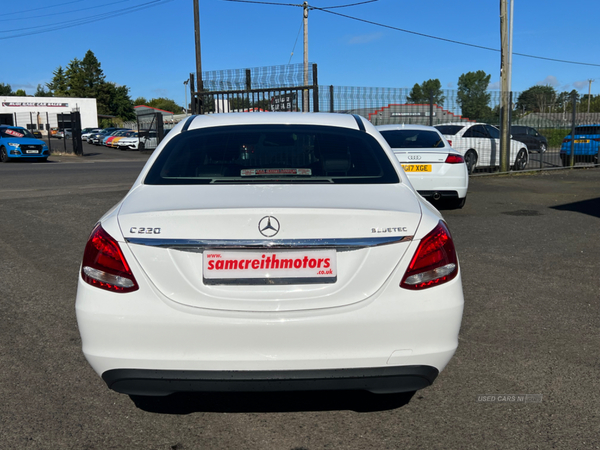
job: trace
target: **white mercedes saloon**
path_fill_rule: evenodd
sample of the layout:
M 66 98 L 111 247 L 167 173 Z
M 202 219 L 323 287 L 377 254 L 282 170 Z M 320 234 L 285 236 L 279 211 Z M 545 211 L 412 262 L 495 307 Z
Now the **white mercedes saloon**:
M 366 390 L 376 393 L 412 392 L 430 386 L 456 351 L 463 310 L 463 295 L 459 263 L 451 235 L 440 213 L 417 194 L 387 142 L 371 123 L 358 115 L 314 113 L 233 113 L 193 116 L 177 125 L 156 149 L 127 195 L 96 223 L 85 248 L 78 284 L 76 310 L 85 358 L 111 389 L 125 394 L 159 396 L 177 392 L 218 391 Z

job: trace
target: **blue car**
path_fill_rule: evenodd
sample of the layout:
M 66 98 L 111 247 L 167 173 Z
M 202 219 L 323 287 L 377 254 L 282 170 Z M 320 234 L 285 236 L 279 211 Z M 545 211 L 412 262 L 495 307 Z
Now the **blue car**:
M 0 128 L 0 161 L 5 162 L 20 159 L 25 160 L 46 161 L 50 154 L 48 147 L 44 141 L 36 138 L 31 132 L 24 128 L 12 126 L 2 125 Z
M 574 158 L 575 162 L 590 162 L 598 165 L 598 156 L 600 145 L 600 124 L 592 124 L 590 125 L 582 125 L 575 127 L 574 140 Z M 568 166 L 570 162 L 572 140 L 571 133 L 564 138 L 561 146 L 560 155 L 563 166 Z

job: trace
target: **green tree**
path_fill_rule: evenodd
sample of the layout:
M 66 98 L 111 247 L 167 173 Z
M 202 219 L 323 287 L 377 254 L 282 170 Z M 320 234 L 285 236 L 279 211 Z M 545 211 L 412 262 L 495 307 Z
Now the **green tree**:
M 135 113 L 133 107 L 133 102 L 129 96 L 129 87 L 110 82 L 106 82 L 100 63 L 92 51 L 88 50 L 82 60 L 74 58 L 65 69 L 59 66 L 53 73 L 53 80 L 46 84 L 50 91 L 48 95 L 69 97 L 96 98 L 97 108 L 99 114 L 116 116 L 122 120 L 131 120 L 135 118 Z
M 21 89 L 19 89 L 13 93 L 15 94 L 13 95 L 18 96 L 25 96 L 27 95 L 25 90 Z
M 82 85 L 82 93 L 84 98 L 94 98 L 98 93 L 99 88 L 106 82 L 104 74 L 100 63 L 91 50 L 88 50 L 79 65 L 79 76 L 81 77 Z
M 54 97 L 63 97 L 68 96 L 67 78 L 63 69 L 60 65 L 53 73 L 53 78 L 51 82 L 46 84 L 47 87 Z
M 152 98 L 147 104 L 147 106 L 160 109 L 162 110 L 171 112 L 175 114 L 180 114 L 183 108 L 177 104 L 174 100 L 166 98 L 161 97 L 157 98 Z
M 441 83 L 439 79 L 430 79 L 420 84 L 416 83 L 411 90 L 407 99 L 408 102 L 418 104 L 429 104 L 431 93 L 433 96 L 433 104 L 443 105 L 445 97 L 441 88 Z
M 123 120 L 133 120 L 136 116 L 133 107 L 133 102 L 129 96 L 129 88 L 125 86 L 117 86 L 116 83 L 110 82 L 105 82 L 100 87 L 97 99 L 97 106 L 99 114 L 113 115 L 118 117 Z
M 40 84 L 39 85 L 38 83 L 37 88 L 34 94 L 35 97 L 51 97 L 52 95 L 53 94 L 49 91 L 46 91 L 44 87 Z
M 522 113 L 539 112 L 549 112 L 556 106 L 558 95 L 555 89 L 547 84 L 547 86 L 535 85 L 524 91 L 518 96 L 516 106 L 517 110 Z
M 144 97 L 139 97 L 135 99 L 133 103 L 134 103 L 134 106 L 145 105 L 147 106 L 148 102 L 148 100 Z
M 483 120 L 487 117 L 491 116 L 492 112 L 489 106 L 491 95 L 487 90 L 491 76 L 487 74 L 482 70 L 475 72 L 469 72 L 462 74 L 459 78 L 458 83 L 457 102 L 461 107 L 463 116 L 473 120 Z
M 0 95 L 9 96 L 13 95 L 13 92 L 11 86 L 8 84 L 0 83 Z

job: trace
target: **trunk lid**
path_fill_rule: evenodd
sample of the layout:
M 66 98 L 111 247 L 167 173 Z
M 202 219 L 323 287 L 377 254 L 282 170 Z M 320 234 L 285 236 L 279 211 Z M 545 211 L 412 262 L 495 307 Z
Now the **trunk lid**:
M 119 225 L 129 247 L 137 261 L 156 288 L 171 300 L 189 306 L 221 310 L 250 311 L 285 311 L 334 307 L 352 304 L 370 297 L 382 286 L 401 260 L 421 219 L 420 205 L 412 190 L 405 185 L 375 185 L 252 185 L 154 186 L 142 185 L 128 195 L 119 210 Z M 229 260 L 259 260 L 271 257 L 275 252 L 277 260 L 306 258 L 303 269 L 312 260 L 330 258 L 333 274 L 319 280 L 294 270 L 284 275 L 265 275 L 265 271 L 245 271 L 243 275 L 213 280 L 208 271 L 212 255 Z

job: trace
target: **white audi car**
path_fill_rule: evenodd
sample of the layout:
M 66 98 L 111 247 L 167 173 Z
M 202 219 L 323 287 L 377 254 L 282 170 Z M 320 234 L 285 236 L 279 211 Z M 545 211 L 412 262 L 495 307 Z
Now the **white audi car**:
M 76 310 L 85 358 L 111 389 L 132 395 L 164 395 L 185 391 L 366 390 L 377 393 L 411 392 L 429 386 L 447 364 L 456 350 L 463 309 L 463 296 L 459 264 L 450 232 L 439 212 L 417 194 L 384 138 L 367 120 L 355 115 L 308 113 L 233 113 L 191 117 L 176 126 L 156 149 L 127 195 L 97 222 L 86 245 L 79 277 Z
M 494 168 L 500 166 L 500 131 L 495 127 L 489 124 L 479 123 L 459 122 L 435 125 L 436 129 L 449 141 L 450 145 L 464 156 L 470 174 L 477 168 Z M 512 170 L 524 170 L 529 162 L 529 151 L 526 144 L 510 138 L 509 163 Z
M 466 200 L 469 176 L 463 156 L 451 146 L 436 128 L 430 126 L 411 124 L 398 124 L 396 125 L 382 125 L 376 127 L 386 140 L 403 167 L 414 188 L 425 198 L 434 202 L 442 202 L 449 206 L 456 208 L 462 208 Z

